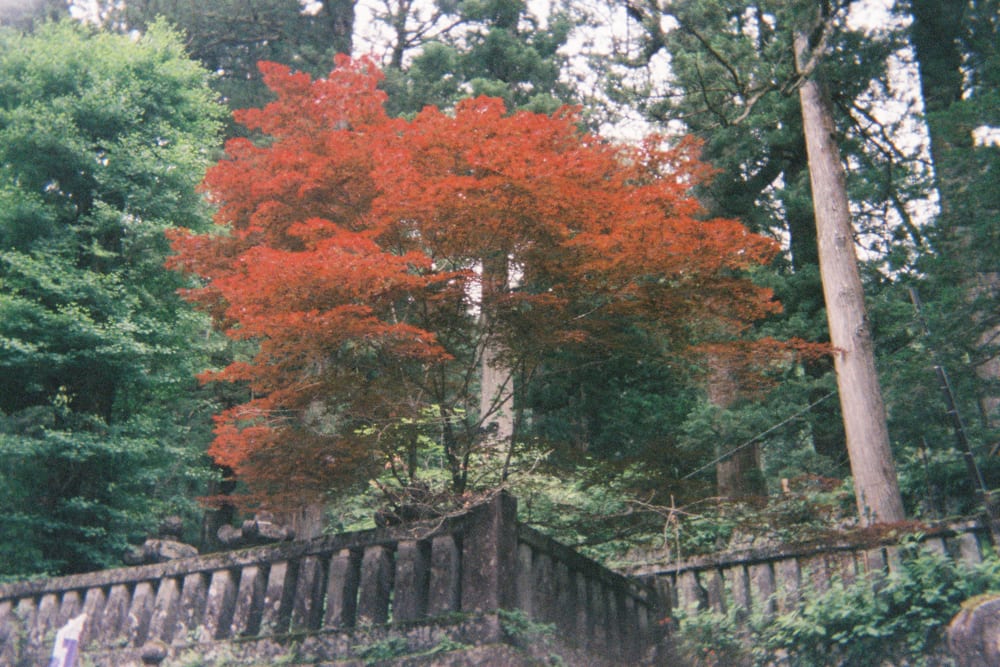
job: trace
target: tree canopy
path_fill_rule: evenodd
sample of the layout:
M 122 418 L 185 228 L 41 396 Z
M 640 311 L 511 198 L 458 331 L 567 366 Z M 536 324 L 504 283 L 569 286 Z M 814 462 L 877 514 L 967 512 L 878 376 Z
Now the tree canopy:
M 498 363 L 519 372 L 512 393 L 543 369 L 543 354 L 599 341 L 612 345 L 623 322 L 657 332 L 663 349 L 675 354 L 693 344 L 727 339 L 755 319 L 778 309 L 768 289 L 755 286 L 742 272 L 772 259 L 777 245 L 730 220 L 705 218 L 690 189 L 710 174 L 690 140 L 669 148 L 655 135 L 636 147 L 617 146 L 581 131 L 571 108 L 551 116 L 527 112 L 507 113 L 501 100 L 477 97 L 460 103 L 452 116 L 428 107 L 411 121 L 388 117 L 376 67 L 369 61 L 341 59 L 327 79 L 314 80 L 273 63 L 261 67 L 277 99 L 263 109 L 238 112 L 237 119 L 268 138 L 256 145 L 242 138 L 227 143 L 227 157 L 209 171 L 204 186 L 218 206 L 217 232 L 174 234 L 174 265 L 202 276 L 206 285 L 189 293 L 230 336 L 259 342 L 255 358 L 205 375 L 206 379 L 248 382 L 255 398 L 221 415 L 211 452 L 260 492 L 314 491 L 340 485 L 392 462 L 399 451 L 391 425 L 428 416 L 449 465 L 454 491 L 467 487 L 470 457 L 480 448 L 492 417 L 474 401 L 477 366 L 488 345 L 500 350 Z
M 221 114 L 207 86 L 208 73 L 186 57 L 176 35 L 159 24 L 138 40 L 94 32 L 70 21 L 44 25 L 32 36 L 0 31 L 0 389 L 0 572 L 82 570 L 116 563 L 129 537 L 156 520 L 156 513 L 190 508 L 192 485 L 199 475 L 197 436 L 187 420 L 200 411 L 190 374 L 202 361 L 207 324 L 174 293 L 184 282 L 162 266 L 168 247 L 162 231 L 176 223 L 199 230 L 207 220 L 205 203 L 195 190 L 217 142 Z

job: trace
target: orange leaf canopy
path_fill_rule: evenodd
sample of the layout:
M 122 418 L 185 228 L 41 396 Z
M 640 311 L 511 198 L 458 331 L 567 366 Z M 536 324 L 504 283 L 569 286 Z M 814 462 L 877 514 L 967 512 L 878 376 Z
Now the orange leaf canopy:
M 266 137 L 256 143 L 240 138 L 227 144 L 227 157 L 209 171 L 203 187 L 218 207 L 215 234 L 174 234 L 172 266 L 201 276 L 203 286 L 188 292 L 231 337 L 256 341 L 254 358 L 205 375 L 205 379 L 246 382 L 255 398 L 220 415 L 211 454 L 266 496 L 336 487 L 370 474 L 382 427 L 436 405 L 441 414 L 468 414 L 469 427 L 475 427 L 474 375 L 487 337 L 509 365 L 540 363 L 545 353 L 574 343 L 611 344 L 610 335 L 623 321 L 649 328 L 675 349 L 717 334 L 731 335 L 778 307 L 769 292 L 745 280 L 744 270 L 772 259 L 777 246 L 731 220 L 705 219 L 691 189 L 710 175 L 691 140 L 669 147 L 656 135 L 637 146 L 619 147 L 582 131 L 572 108 L 551 116 L 524 112 L 508 114 L 498 99 L 480 98 L 463 101 L 451 115 L 429 107 L 411 120 L 389 118 L 384 111 L 379 72 L 370 61 L 340 58 L 327 79 L 314 80 L 270 62 L 259 65 L 276 99 L 264 108 L 237 112 L 237 120 Z

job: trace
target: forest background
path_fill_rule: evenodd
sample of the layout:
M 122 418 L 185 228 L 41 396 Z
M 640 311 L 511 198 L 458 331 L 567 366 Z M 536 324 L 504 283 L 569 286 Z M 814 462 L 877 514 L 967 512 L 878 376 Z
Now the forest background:
M 275 68 L 267 87 L 257 61 L 273 61 L 322 80 L 336 55 L 370 49 L 357 33 L 359 2 L 330 0 L 303 7 L 291 0 L 195 2 L 139 0 L 76 7 L 53 1 L 4 5 L 0 70 L 0 577 L 66 573 L 113 566 L 166 515 L 184 516 L 188 540 L 211 550 L 216 526 L 263 504 L 293 516 L 295 506 L 323 510 L 311 528 L 338 532 L 413 513 L 445 512 L 504 485 L 519 498 L 521 518 L 613 565 L 668 559 L 767 540 L 805 540 L 857 525 L 853 481 L 829 342 L 800 89 L 807 78 L 824 82 L 845 182 L 891 447 L 890 460 L 908 519 L 932 519 L 976 513 L 998 477 L 997 259 L 1000 255 L 998 146 L 989 139 L 999 111 L 998 3 L 899 2 L 878 28 L 854 26 L 847 3 L 817 3 L 827 11 L 814 23 L 812 2 L 711 0 L 552 3 L 541 16 L 518 0 L 421 3 L 393 0 L 367 5 L 381 36 L 379 92 L 366 88 L 384 127 L 437 128 L 450 149 L 463 134 L 461 100 L 483 95 L 501 99 L 510 116 L 494 112 L 493 130 L 529 122 L 597 151 L 576 132 L 635 126 L 661 131 L 672 148 L 650 154 L 684 186 L 680 198 L 691 221 L 734 220 L 775 251 L 738 265 L 713 255 L 722 268 L 698 276 L 684 307 L 615 311 L 583 334 L 547 326 L 619 303 L 606 293 L 578 289 L 560 321 L 544 297 L 558 275 L 515 254 L 517 238 L 499 261 L 482 246 L 449 255 L 465 286 L 448 302 L 472 305 L 452 319 L 455 344 L 433 360 L 451 380 L 438 394 L 411 392 L 429 360 L 338 342 L 337 352 L 309 366 L 336 400 L 302 394 L 259 420 L 224 420 L 277 391 L 254 385 L 261 377 L 222 369 L 266 368 L 262 353 L 284 339 L 205 301 L 199 311 L 177 291 L 211 284 L 208 262 L 173 270 L 194 252 L 184 243 L 225 244 L 214 204 L 258 204 L 222 166 L 198 189 L 210 165 L 236 165 L 234 147 L 262 155 L 289 135 L 278 111 L 230 115 L 319 89 Z M 613 266 L 659 299 L 675 298 L 677 280 L 625 252 Z M 760 306 L 725 319 L 694 314 L 726 289 L 731 297 L 773 294 L 782 309 Z M 248 438 L 248 428 L 275 428 L 283 437 L 256 459 L 237 437 L 236 457 L 218 456 L 228 434 Z M 819 58 L 796 64 L 795 35 L 806 31 Z M 313 131 L 348 137 L 360 122 L 350 117 Z M 447 214 L 463 221 L 476 212 L 458 207 Z M 428 104 L 447 112 L 437 117 L 419 113 Z M 578 105 L 578 116 L 559 115 L 564 104 Z M 199 382 L 207 368 L 223 381 Z M 386 311 L 410 301 L 396 294 Z

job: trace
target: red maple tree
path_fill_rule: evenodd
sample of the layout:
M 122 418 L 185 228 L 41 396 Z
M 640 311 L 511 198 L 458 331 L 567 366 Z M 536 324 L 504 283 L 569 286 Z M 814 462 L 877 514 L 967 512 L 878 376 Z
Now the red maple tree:
M 412 469 L 419 427 L 442 447 L 456 492 L 467 486 L 470 459 L 491 416 L 479 411 L 477 377 L 487 347 L 523 382 L 551 350 L 578 344 L 610 344 L 622 320 L 651 329 L 674 349 L 737 334 L 754 320 L 779 309 L 770 292 L 745 279 L 745 269 L 770 261 L 778 248 L 733 220 L 705 219 L 691 190 L 711 173 L 697 158 L 698 146 L 687 139 L 672 146 L 656 135 L 636 146 L 618 146 L 581 130 L 576 110 L 566 109 L 552 116 L 523 112 L 508 114 L 500 100 L 479 97 L 462 102 L 451 115 L 429 107 L 410 121 L 386 116 L 378 69 L 370 61 L 341 58 L 327 79 L 314 80 L 276 64 L 259 65 L 276 99 L 264 108 L 237 112 L 236 119 L 266 140 L 232 139 L 225 158 L 210 170 L 203 186 L 218 208 L 215 234 L 175 233 L 172 266 L 201 276 L 203 286 L 188 292 L 230 336 L 256 342 L 254 359 L 204 374 L 204 379 L 247 383 L 254 398 L 219 415 L 210 455 L 271 500 L 344 486 L 396 461 Z

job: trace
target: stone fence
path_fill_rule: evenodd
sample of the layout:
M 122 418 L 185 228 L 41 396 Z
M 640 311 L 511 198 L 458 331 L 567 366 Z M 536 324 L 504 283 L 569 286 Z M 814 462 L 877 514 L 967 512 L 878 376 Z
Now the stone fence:
M 975 521 L 956 524 L 908 529 L 897 534 L 861 535 L 854 539 L 805 545 L 787 545 L 716 554 L 666 566 L 644 568 L 635 574 L 657 591 L 665 610 L 711 609 L 724 613 L 728 604 L 760 609 L 767 614 L 784 611 L 794 606 L 803 590 L 825 591 L 835 577 L 847 584 L 869 574 L 887 574 L 897 568 L 900 561 L 900 541 L 903 534 L 916 535 L 922 547 L 970 564 L 980 563 L 987 550 L 993 549 L 987 528 Z
M 95 664 L 117 664 L 114 651 L 135 653 L 139 647 L 157 644 L 174 652 L 185 646 L 340 632 L 369 627 L 418 625 L 434 618 L 520 609 L 533 621 L 556 624 L 560 634 L 592 653 L 636 658 L 655 642 L 656 597 L 653 589 L 610 571 L 516 521 L 516 500 L 502 493 L 484 504 L 434 523 L 383 528 L 134 567 L 0 585 L 0 665 L 44 664 L 56 630 L 78 614 L 88 614 L 79 646 L 105 652 Z

